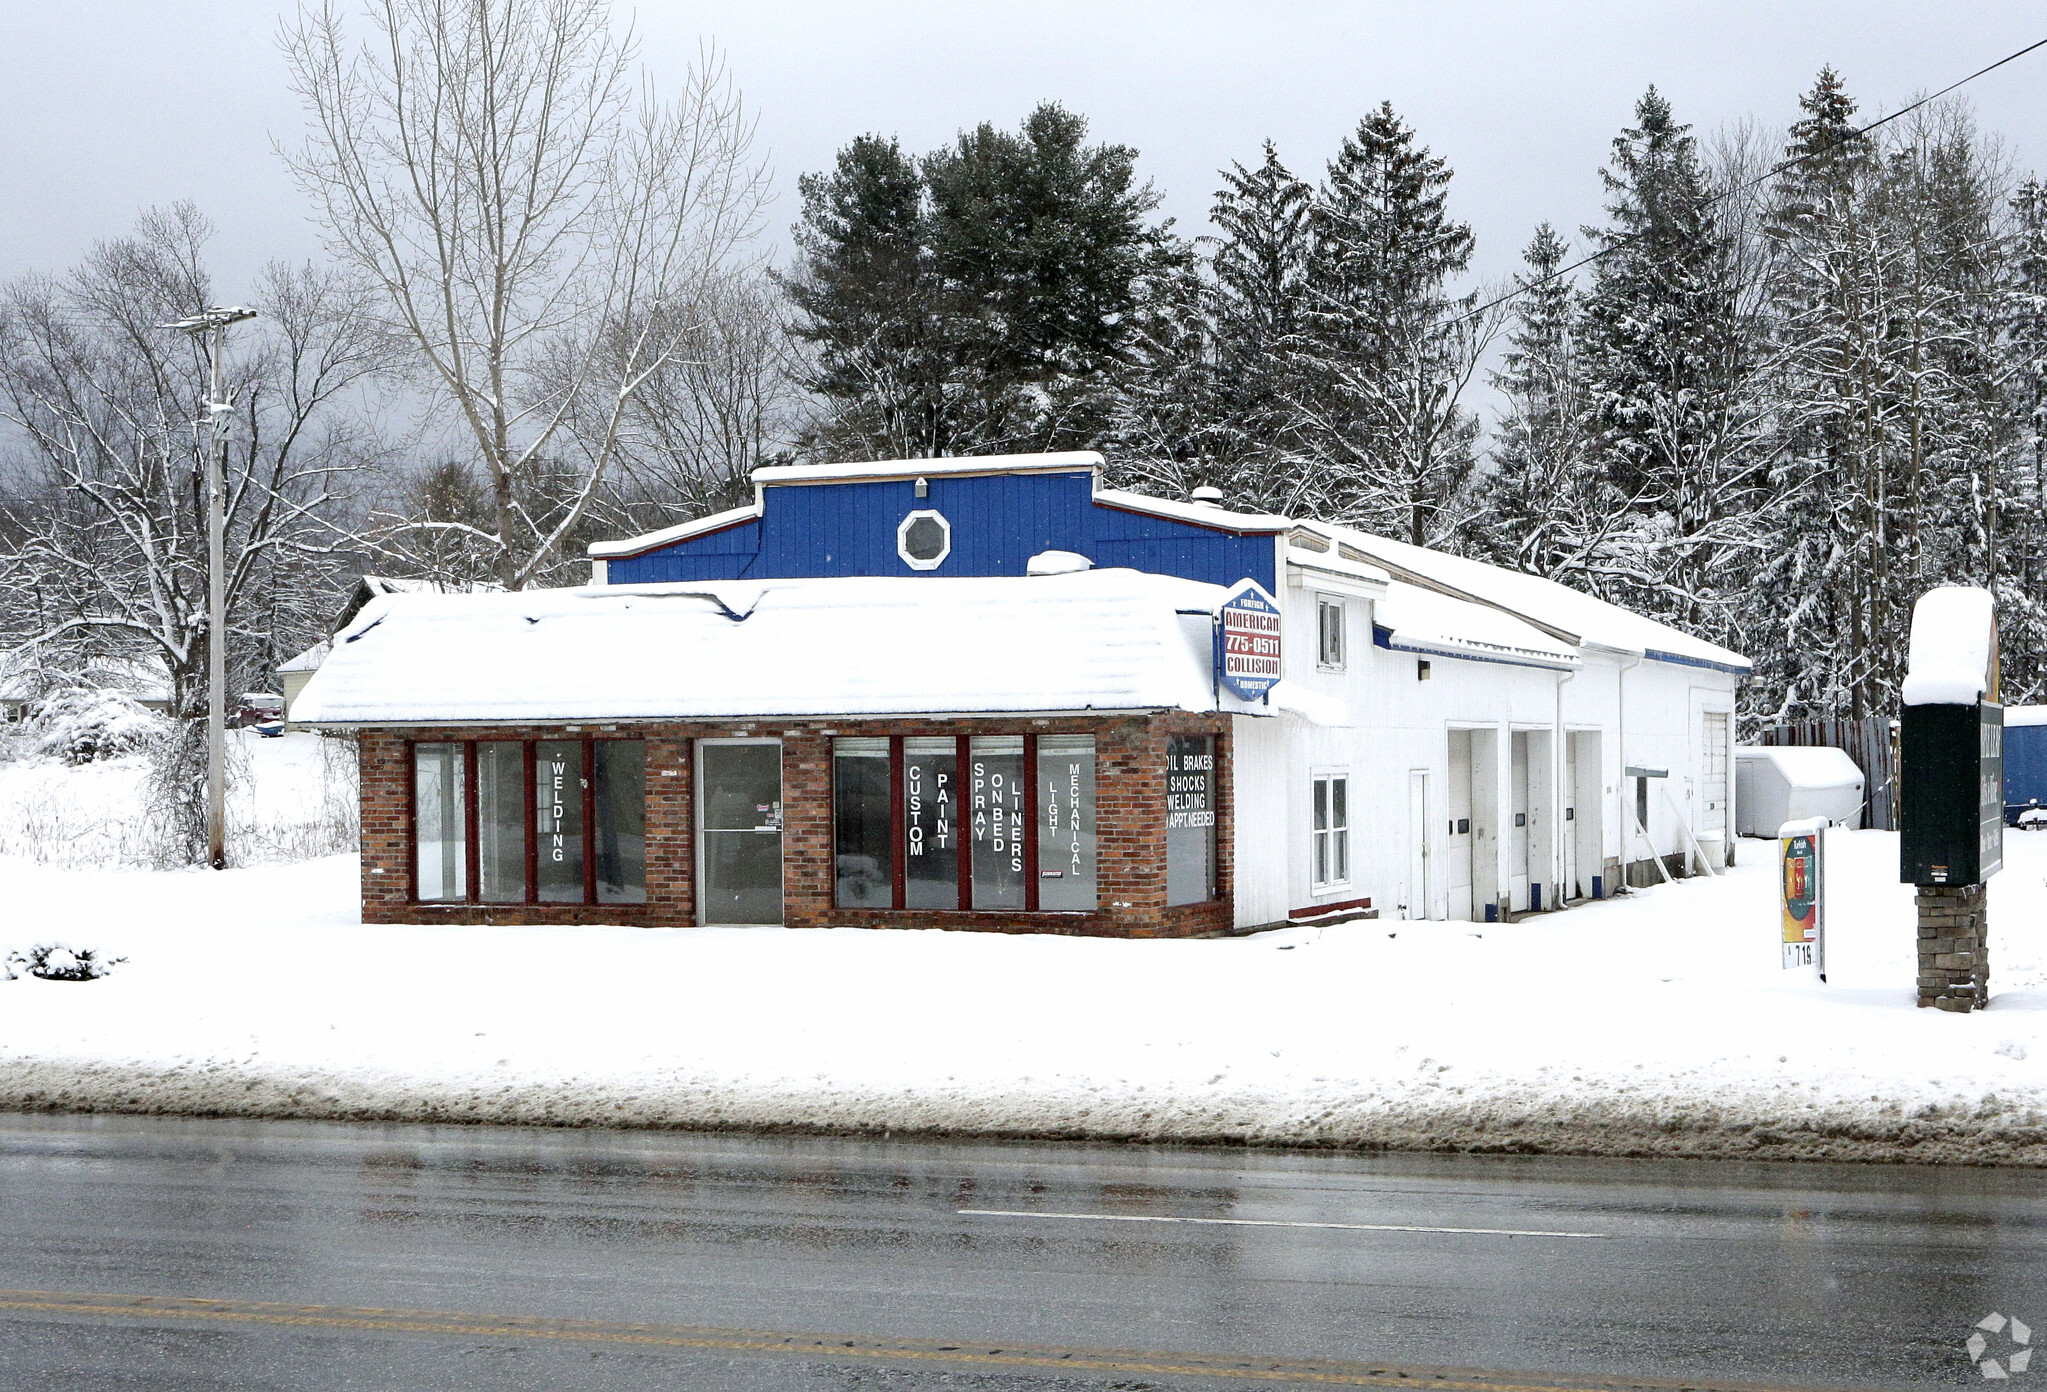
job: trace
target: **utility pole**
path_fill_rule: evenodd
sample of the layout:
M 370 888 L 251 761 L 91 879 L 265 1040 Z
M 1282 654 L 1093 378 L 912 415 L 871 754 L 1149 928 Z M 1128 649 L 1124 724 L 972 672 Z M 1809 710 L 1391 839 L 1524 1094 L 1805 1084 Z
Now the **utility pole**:
M 255 317 L 256 311 L 242 307 L 210 307 L 201 313 L 160 327 L 209 336 L 210 384 L 207 411 L 209 430 L 206 473 L 208 571 L 208 865 L 215 870 L 225 869 L 225 717 L 226 655 L 224 523 L 226 462 L 234 415 L 233 402 L 223 399 L 222 373 L 226 330 L 230 324 Z

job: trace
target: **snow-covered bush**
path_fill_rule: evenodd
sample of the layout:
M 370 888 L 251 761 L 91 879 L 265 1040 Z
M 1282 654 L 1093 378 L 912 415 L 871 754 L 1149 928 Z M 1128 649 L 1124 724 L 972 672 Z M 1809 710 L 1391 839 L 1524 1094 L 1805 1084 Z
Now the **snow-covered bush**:
M 167 728 L 167 722 L 118 689 L 73 689 L 51 696 L 38 705 L 32 719 L 32 737 L 36 752 L 75 766 L 144 751 L 157 742 Z
M 91 948 L 72 949 L 64 944 L 38 944 L 25 953 L 9 952 L 0 967 L 4 967 L 6 980 L 16 979 L 18 969 L 25 969 L 29 975 L 45 980 L 75 982 L 95 980 L 107 975 L 114 966 L 125 961 L 125 957 L 109 958 Z

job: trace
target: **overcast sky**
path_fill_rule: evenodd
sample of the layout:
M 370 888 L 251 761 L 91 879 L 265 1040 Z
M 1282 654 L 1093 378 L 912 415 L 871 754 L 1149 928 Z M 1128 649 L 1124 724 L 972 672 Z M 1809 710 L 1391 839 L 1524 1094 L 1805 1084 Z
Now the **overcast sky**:
M 1386 98 L 1453 167 L 1452 210 L 1475 226 L 1481 276 L 1504 275 L 1539 219 L 1569 230 L 1598 215 L 1598 168 L 1638 94 L 1653 81 L 1701 132 L 1747 115 L 1781 128 L 1821 63 L 1834 63 L 1869 113 L 1898 106 L 2047 34 L 2047 9 L 2038 4 L 1868 0 L 1851 3 L 1348 3 L 989 2 L 651 3 L 634 12 L 648 69 L 675 84 L 705 37 L 721 45 L 753 108 L 779 191 L 770 236 L 780 246 L 796 213 L 795 181 L 859 132 L 893 133 L 919 152 L 984 119 L 1012 126 L 1038 101 L 1054 98 L 1089 118 L 1095 137 L 1133 145 L 1183 231 L 1202 231 L 1220 165 L 1253 161 L 1269 135 L 1298 174 L 1314 174 L 1364 112 Z M 296 139 L 301 121 L 275 46 L 278 0 L 15 0 L 0 40 L 0 276 L 64 267 L 96 239 L 124 232 L 140 207 L 189 197 L 220 225 L 214 263 L 223 299 L 246 298 L 249 274 L 267 258 L 316 256 L 319 236 L 272 151 L 272 138 Z M 2003 133 L 2020 168 L 2047 163 L 2047 48 L 1965 88 L 1986 127 Z

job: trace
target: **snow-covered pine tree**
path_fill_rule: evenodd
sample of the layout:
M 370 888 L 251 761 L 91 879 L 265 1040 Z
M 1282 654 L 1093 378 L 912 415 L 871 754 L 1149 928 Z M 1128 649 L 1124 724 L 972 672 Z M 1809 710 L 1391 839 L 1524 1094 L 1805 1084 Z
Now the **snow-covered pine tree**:
M 1289 414 L 1303 476 L 1297 488 L 1306 508 L 1419 544 L 1443 542 L 1454 533 L 1475 456 L 1476 419 L 1460 404 L 1497 317 L 1471 318 L 1473 297 L 1452 298 L 1447 287 L 1469 264 L 1474 242 L 1469 226 L 1450 218 L 1445 203 L 1452 173 L 1445 161 L 1415 143 L 1415 134 L 1385 102 L 1345 140 L 1315 200 L 1306 319 L 1292 366 L 1295 378 Z
M 2016 439 L 2002 512 L 2004 520 L 1997 591 L 2004 695 L 2008 702 L 2038 702 L 2047 692 L 2047 191 L 2035 176 L 2020 183 L 2011 201 L 2013 224 L 2008 244 L 2002 353 L 2005 369 L 2005 391 Z
M 1800 102 L 1802 116 L 1790 128 L 1768 215 L 1775 438 L 1770 539 L 1758 553 L 1741 630 L 1757 666 L 1747 697 L 1750 712 L 1766 722 L 1864 714 L 1872 673 L 1883 661 L 1873 637 L 1887 627 L 1894 596 L 1880 576 L 1891 555 L 1884 538 L 1891 518 L 1880 488 L 1889 409 L 1882 315 L 1887 248 L 1880 219 L 1870 205 L 1879 167 L 1873 142 L 1856 132 L 1855 103 L 1832 68 L 1824 68 Z
M 1524 252 L 1525 270 L 1518 274 L 1503 368 L 1490 377 L 1507 402 L 1493 441 L 1491 467 L 1479 484 L 1482 505 L 1466 528 L 1465 547 L 1491 561 L 1545 577 L 1564 578 L 1584 572 L 1619 514 L 1590 471 L 1584 382 L 1577 349 L 1577 298 L 1573 284 L 1563 273 L 1570 247 L 1548 222 L 1541 223 Z
M 1605 481 L 1625 500 L 1623 524 L 1601 567 L 1602 587 L 1651 616 L 1703 636 L 1732 639 L 1730 606 L 1759 526 L 1762 473 L 1753 444 L 1763 417 L 1751 327 L 1739 315 L 1727 242 L 1714 222 L 1712 189 L 1689 127 L 1675 121 L 1668 103 L 1652 86 L 1636 105 L 1636 123 L 1614 140 L 1611 167 L 1602 171 L 1609 225 L 1584 231 L 1603 252 L 1586 295 L 1581 342 L 1593 415 L 1596 458 Z

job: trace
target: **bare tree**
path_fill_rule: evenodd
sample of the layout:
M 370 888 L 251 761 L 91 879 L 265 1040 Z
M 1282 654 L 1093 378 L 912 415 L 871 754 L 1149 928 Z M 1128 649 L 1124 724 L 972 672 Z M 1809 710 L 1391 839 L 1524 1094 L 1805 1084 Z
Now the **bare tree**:
M 190 726 L 205 708 L 208 659 L 205 479 L 207 366 L 200 344 L 158 326 L 202 309 L 214 299 L 201 254 L 212 228 L 189 204 L 143 215 L 134 236 L 100 244 L 65 277 L 29 276 L 0 288 L 0 414 L 16 431 L 9 524 L 0 540 L 0 584 L 24 602 L 9 606 L 11 625 L 47 668 L 83 676 L 109 660 L 160 664 L 170 683 L 171 714 Z M 322 634 L 331 612 L 335 572 L 351 551 L 341 485 L 373 455 L 354 393 L 386 363 L 386 340 L 356 309 L 360 296 L 334 268 L 270 266 L 252 288 L 264 314 L 234 337 L 224 379 L 238 414 L 226 477 L 228 668 L 237 684 Z
M 322 0 L 286 23 L 280 41 L 311 121 L 307 139 L 286 161 L 320 210 L 333 252 L 378 285 L 392 329 L 411 345 L 424 380 L 458 415 L 492 491 L 493 531 L 459 521 L 412 520 L 409 529 L 466 529 L 495 553 L 499 581 L 515 589 L 545 577 L 559 549 L 578 532 L 616 459 L 635 397 L 688 352 L 709 296 L 758 232 L 767 191 L 765 169 L 752 153 L 753 127 L 719 57 L 707 50 L 672 103 L 659 100 L 650 79 L 634 76 L 635 41 L 613 31 L 604 0 L 367 0 L 368 41 L 353 41 L 333 0 Z

